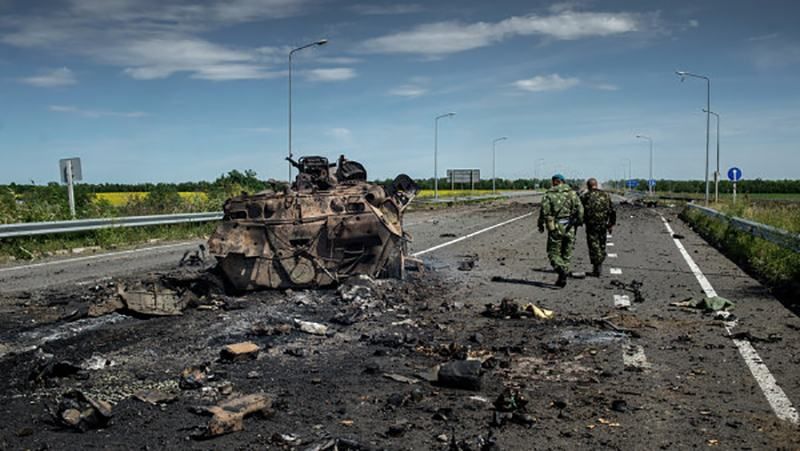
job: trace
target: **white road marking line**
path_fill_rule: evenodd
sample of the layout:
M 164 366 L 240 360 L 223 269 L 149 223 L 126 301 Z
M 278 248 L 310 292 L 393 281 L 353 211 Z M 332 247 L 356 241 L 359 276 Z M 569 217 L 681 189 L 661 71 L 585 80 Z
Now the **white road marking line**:
M 609 239 L 613 238 L 611 234 L 607 234 L 607 239 Z
M 642 346 L 636 345 L 630 343 L 626 343 L 622 345 L 623 355 L 623 363 L 625 368 L 633 368 L 641 370 L 645 370 L 651 368 L 651 364 L 648 362 Z
M 467 239 L 491 230 L 527 217 L 533 215 L 533 213 L 526 213 L 526 214 L 519 216 L 483 229 L 452 240 L 432 247 L 415 253 L 410 256 L 416 257 L 442 248 Z
M 770 371 L 748 340 L 732 339 L 744 361 L 764 394 L 768 402 L 778 418 L 796 424 L 800 423 L 800 415 L 779 385 Z M 693 260 L 682 244 L 679 239 L 673 238 L 674 242 L 701 286 L 708 297 L 714 297 L 718 295 L 713 287 Z M 674 231 L 663 216 L 661 218 L 671 236 L 674 235 Z M 735 323 L 726 322 L 725 326 L 728 336 L 732 334 L 731 329 Z
M 607 257 L 612 258 L 617 258 L 618 256 L 618 254 L 616 253 L 609 253 L 608 252 Z
M 110 258 L 117 257 L 139 253 L 183 247 L 188 247 L 192 245 L 192 243 L 183 243 L 179 244 L 176 244 L 152 247 L 122 251 L 110 253 L 106 253 L 74 258 L 17 266 L 5 268 L 0 268 L 0 273 L 48 266 L 60 264 L 66 264 L 105 258 Z
M 615 275 L 621 275 L 622 273 L 622 269 L 620 268 L 610 268 L 610 274 Z
M 630 299 L 628 295 L 614 295 L 614 303 L 615 307 L 620 308 L 625 308 L 630 307 L 631 303 L 630 304 Z
M 614 243 L 609 243 L 611 242 L 607 243 L 608 248 L 609 247 L 613 247 L 614 245 Z

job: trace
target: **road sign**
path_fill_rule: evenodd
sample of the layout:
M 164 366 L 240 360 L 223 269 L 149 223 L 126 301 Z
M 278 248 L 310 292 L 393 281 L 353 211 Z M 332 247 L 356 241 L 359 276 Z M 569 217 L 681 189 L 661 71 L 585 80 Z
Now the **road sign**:
M 451 183 L 475 183 L 480 181 L 480 169 L 447 169 L 447 176 Z
M 742 170 L 736 167 L 733 167 L 729 169 L 728 173 L 728 177 L 730 181 L 734 182 L 738 182 L 742 177 Z
M 61 159 L 59 162 L 62 182 L 68 185 L 68 202 L 72 218 L 74 219 L 76 215 L 75 206 L 74 190 L 73 186 L 75 181 L 82 180 L 82 174 L 80 160 L 79 158 L 70 158 L 66 159 Z
M 631 179 L 626 181 L 626 186 L 629 188 L 634 188 L 638 186 L 638 180 L 634 179 Z
M 654 179 L 650 179 L 648 182 L 648 186 L 651 187 L 655 187 L 656 185 L 656 180 Z
M 71 163 L 72 181 L 82 181 L 82 176 L 81 163 L 80 158 L 68 158 L 59 160 L 61 179 L 62 183 L 69 184 L 68 173 L 67 175 L 69 162 Z

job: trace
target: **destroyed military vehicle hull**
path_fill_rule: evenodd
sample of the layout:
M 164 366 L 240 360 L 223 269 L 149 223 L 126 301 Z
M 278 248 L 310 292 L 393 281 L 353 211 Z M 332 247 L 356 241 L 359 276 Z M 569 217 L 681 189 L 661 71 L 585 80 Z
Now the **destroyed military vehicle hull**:
M 218 268 L 228 283 L 237 290 L 296 287 L 314 287 L 334 284 L 352 275 L 364 274 L 373 277 L 402 277 L 407 237 L 403 230 L 402 214 L 419 189 L 407 175 L 399 175 L 389 187 L 368 183 L 363 166 L 342 156 L 334 165 L 322 157 L 303 157 L 298 162 L 288 159 L 300 172 L 292 186 L 280 192 L 268 191 L 231 198 L 224 204 L 224 219 L 209 240 L 209 252 L 218 259 Z

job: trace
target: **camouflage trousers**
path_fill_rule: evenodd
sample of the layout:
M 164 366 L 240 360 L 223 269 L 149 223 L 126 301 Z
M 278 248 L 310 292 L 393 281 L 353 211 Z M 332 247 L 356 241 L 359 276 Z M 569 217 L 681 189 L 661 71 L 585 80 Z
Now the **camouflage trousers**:
M 586 229 L 585 229 L 590 259 L 592 265 L 602 265 L 606 257 L 606 252 L 607 230 L 605 226 L 593 226 L 587 225 Z
M 570 264 L 575 243 L 576 232 L 575 228 L 571 227 L 567 229 L 563 226 L 559 224 L 556 229 L 548 233 L 547 242 L 547 250 L 548 258 L 552 267 L 557 270 L 560 269 L 569 272 Z

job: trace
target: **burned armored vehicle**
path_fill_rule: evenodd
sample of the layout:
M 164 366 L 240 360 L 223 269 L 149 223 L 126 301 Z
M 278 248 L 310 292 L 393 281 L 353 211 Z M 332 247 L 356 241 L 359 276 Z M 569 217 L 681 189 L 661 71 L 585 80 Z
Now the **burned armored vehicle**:
M 295 161 L 288 159 L 299 171 L 293 184 L 282 191 L 270 190 L 253 194 L 243 194 L 225 201 L 223 220 L 209 240 L 209 252 L 218 259 L 218 268 L 228 282 L 237 290 L 295 287 L 314 287 L 334 284 L 351 275 L 365 274 L 374 277 L 402 277 L 407 237 L 403 229 L 402 213 L 418 192 L 418 186 L 406 175 L 399 175 L 388 188 L 367 182 L 366 169 L 359 163 L 341 157 L 331 165 L 326 157 L 308 156 Z

